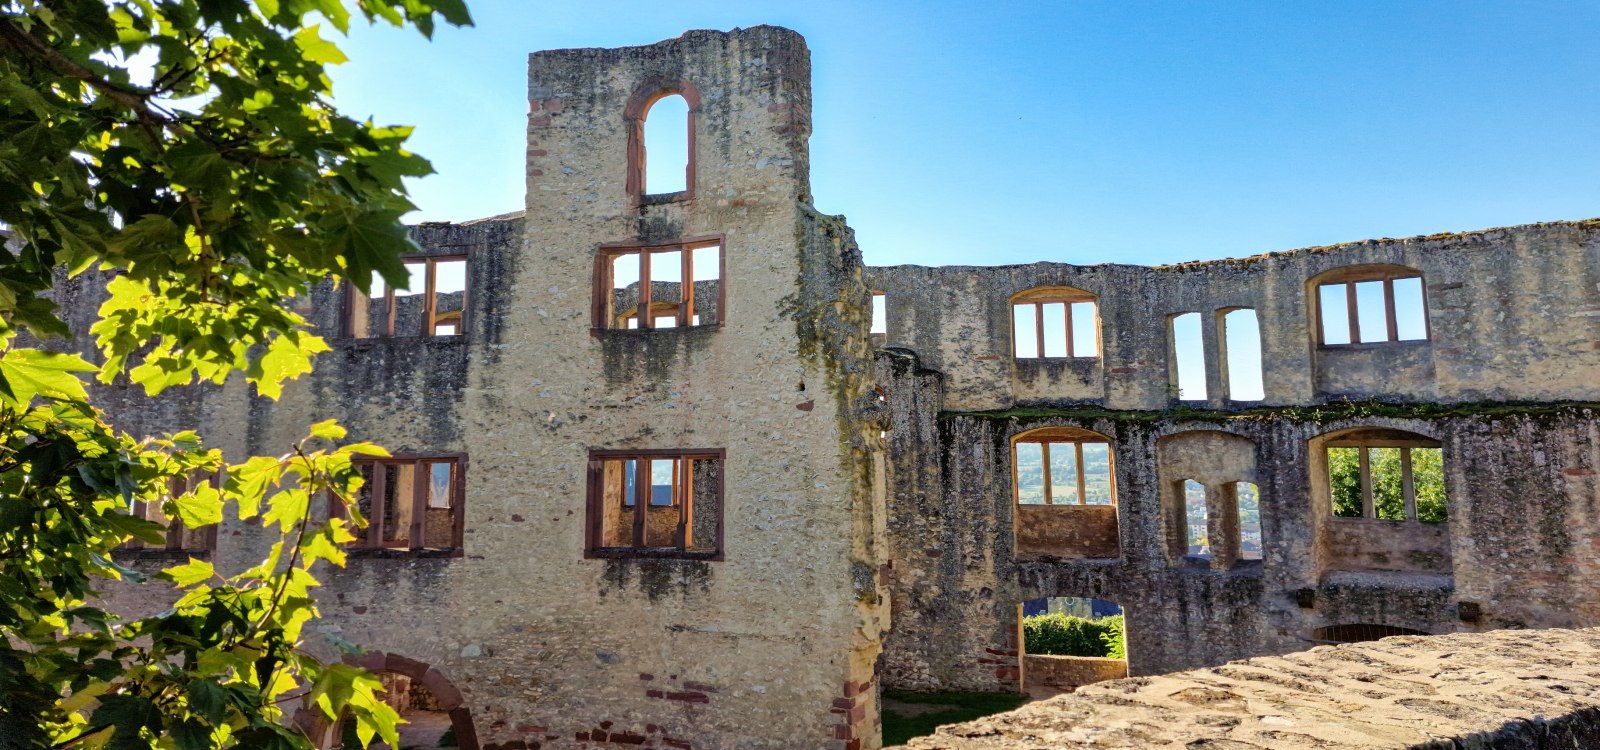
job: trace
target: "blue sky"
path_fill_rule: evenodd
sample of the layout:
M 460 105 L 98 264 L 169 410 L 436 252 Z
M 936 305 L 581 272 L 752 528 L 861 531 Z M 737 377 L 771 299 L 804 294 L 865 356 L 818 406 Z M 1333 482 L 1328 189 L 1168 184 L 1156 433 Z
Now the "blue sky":
M 983 3 L 969 2 L 526 2 L 469 0 L 478 27 L 441 30 L 431 45 L 412 32 L 359 29 L 341 44 L 353 60 L 334 71 L 337 101 L 346 113 L 419 126 L 412 143 L 440 172 L 413 185 L 419 220 L 465 220 L 521 208 L 526 54 L 547 47 L 645 45 L 691 29 L 779 24 L 806 34 L 814 65 L 813 186 L 818 209 L 847 215 L 870 263 L 1166 262 L 1225 257 L 1377 237 L 1391 237 L 1600 216 L 1600 2 L 1113 2 Z

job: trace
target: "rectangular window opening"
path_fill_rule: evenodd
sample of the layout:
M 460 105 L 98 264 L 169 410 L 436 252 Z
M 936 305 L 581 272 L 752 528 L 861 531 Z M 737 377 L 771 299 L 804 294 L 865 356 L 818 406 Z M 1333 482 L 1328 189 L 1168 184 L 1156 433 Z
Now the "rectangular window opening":
M 1333 515 L 1338 518 L 1365 518 L 1396 522 L 1410 520 L 1441 522 L 1448 520 L 1441 448 L 1417 444 L 1347 440 L 1345 445 L 1334 445 L 1326 449 Z
M 1098 325 L 1095 302 L 1068 299 L 1042 300 L 1013 303 L 1013 350 L 1015 359 L 1058 358 L 1095 358 L 1099 356 L 1098 337 Z
M 1211 556 L 1211 551 L 1209 539 L 1207 498 L 1204 484 L 1191 480 L 1183 480 L 1186 538 L 1186 552 L 1187 556 L 1207 558 Z
M 1239 558 L 1246 560 L 1261 560 L 1263 555 L 1263 541 L 1260 514 L 1259 489 L 1255 484 L 1246 482 L 1239 482 L 1234 485 L 1239 519 L 1239 531 L 1240 535 Z
M 1200 313 L 1192 312 L 1173 316 L 1170 325 L 1171 350 L 1175 361 L 1173 386 L 1179 401 L 1203 401 L 1207 399 L 1205 351 Z
M 692 243 L 652 247 L 601 248 L 599 276 L 596 286 L 596 328 L 619 330 L 662 329 L 718 324 L 721 319 L 721 308 L 724 303 L 722 246 L 720 242 L 704 241 Z
M 1321 284 L 1317 287 L 1321 342 L 1325 346 L 1413 341 L 1424 341 L 1430 338 L 1423 281 L 1421 276 L 1396 276 L 1383 272 L 1374 272 L 1368 275 L 1334 283 Z
M 1223 317 L 1227 395 L 1231 401 L 1256 401 L 1264 399 L 1264 385 L 1260 331 L 1256 310 L 1246 308 L 1228 311 Z
M 869 333 L 875 335 L 887 335 L 888 328 L 887 315 L 886 294 L 882 292 L 872 292 L 872 318 Z
M 213 524 L 197 528 L 187 528 L 178 517 L 168 515 L 165 504 L 194 493 L 214 493 L 221 484 L 219 476 L 213 473 L 196 471 L 185 477 L 168 480 L 166 496 L 154 502 L 135 501 L 132 508 L 132 516 L 165 526 L 165 544 L 153 545 L 134 539 L 120 546 L 117 550 L 165 550 L 176 555 L 180 553 L 198 557 L 205 557 L 215 550 L 218 525 Z
M 1099 441 L 1066 439 L 1025 439 L 1014 443 L 1013 452 L 1014 493 L 1018 505 L 1115 505 L 1109 443 Z
M 642 556 L 663 557 L 682 556 L 720 559 L 722 511 L 722 450 L 650 452 L 594 451 L 590 453 L 588 507 L 590 556 Z
M 363 485 L 353 499 L 355 507 L 368 522 L 365 532 L 356 531 L 359 537 L 351 547 L 360 550 L 389 550 L 394 552 L 459 554 L 463 543 L 465 457 L 458 454 L 353 459 L 352 464 L 363 476 Z M 329 497 L 329 517 L 346 517 L 345 508 L 337 499 Z
M 369 294 L 364 296 L 352 287 L 349 293 L 344 325 L 349 336 L 356 338 L 456 336 L 464 334 L 467 305 L 468 268 L 466 256 L 404 258 L 408 281 L 406 289 L 390 288 L 377 273 L 373 274 Z

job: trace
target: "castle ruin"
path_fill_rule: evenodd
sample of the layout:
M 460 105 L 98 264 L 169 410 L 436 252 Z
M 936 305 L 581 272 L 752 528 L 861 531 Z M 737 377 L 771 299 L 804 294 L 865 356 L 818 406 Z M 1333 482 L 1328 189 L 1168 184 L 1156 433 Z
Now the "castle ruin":
M 345 569 L 323 571 L 318 630 L 368 649 L 360 664 L 425 686 L 464 750 L 548 748 L 877 748 L 880 688 L 1020 691 L 1028 680 L 1018 623 L 1023 601 L 1069 596 L 1115 602 L 1126 615 L 1128 673 L 1145 676 L 1389 634 L 1600 626 L 1600 221 L 1569 222 L 1324 247 L 1180 265 L 866 266 L 845 221 L 813 210 L 808 175 L 810 56 L 799 34 L 771 26 L 723 32 L 697 31 L 644 48 L 552 50 L 530 55 L 526 206 L 519 214 L 415 227 L 412 289 L 316 288 L 303 311 L 335 348 L 276 402 L 253 395 L 243 381 L 177 390 L 154 400 L 117 385 L 99 389 L 114 425 L 137 434 L 196 428 L 231 459 L 282 452 L 311 422 L 331 417 L 396 455 L 367 462 L 363 510 L 374 520 Z M 651 192 L 643 131 L 654 104 L 675 95 L 688 104 L 688 164 L 679 190 Z M 228 571 L 261 559 L 262 531 L 240 524 L 128 554 L 133 559 L 204 553 Z M 84 331 L 103 291 L 81 286 L 62 301 Z M 124 608 L 159 608 L 163 591 L 122 589 Z

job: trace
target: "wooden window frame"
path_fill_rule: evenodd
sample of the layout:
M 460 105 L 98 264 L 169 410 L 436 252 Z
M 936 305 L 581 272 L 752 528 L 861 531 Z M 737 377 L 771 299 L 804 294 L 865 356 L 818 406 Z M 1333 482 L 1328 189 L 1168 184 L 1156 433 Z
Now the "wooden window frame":
M 1330 516 L 1339 521 L 1379 521 L 1387 523 L 1419 522 L 1424 523 L 1449 523 L 1448 504 L 1446 508 L 1446 518 L 1442 521 L 1423 521 L 1417 517 L 1415 485 L 1411 452 L 1415 448 L 1442 449 L 1442 443 L 1431 439 L 1386 433 L 1382 430 L 1370 431 L 1358 431 L 1355 435 L 1330 439 L 1324 442 L 1324 485 L 1332 487 L 1329 450 L 1336 448 L 1358 448 L 1362 513 L 1360 517 L 1339 516 L 1333 513 L 1330 496 Z M 1370 451 L 1374 448 L 1400 448 L 1404 520 L 1378 519 L 1376 515 L 1370 464 Z
M 1044 506 L 1060 505 L 1087 507 L 1087 484 L 1083 469 L 1083 444 L 1102 444 L 1107 446 L 1108 469 L 1110 498 L 1109 507 L 1116 507 L 1118 502 L 1114 451 L 1108 438 L 1100 437 L 1060 435 L 1024 436 L 1013 439 L 1011 447 L 1011 469 L 1013 500 L 1014 506 L 1021 506 L 1019 479 L 1017 469 L 1017 446 L 1024 444 L 1039 444 L 1041 448 L 1042 481 Z M 1076 489 L 1077 503 L 1053 503 L 1053 491 L 1050 462 L 1050 446 L 1054 444 L 1072 444 L 1076 470 Z
M 1426 279 L 1422 272 L 1406 268 L 1359 268 L 1337 269 L 1320 275 L 1312 280 L 1314 296 L 1315 325 L 1318 347 L 1333 349 L 1361 346 L 1413 345 L 1433 341 Z M 1395 301 L 1394 281 L 1417 278 L 1421 292 L 1422 316 L 1424 327 L 1424 338 L 1403 340 L 1398 339 L 1398 319 Z M 1359 306 L 1356 294 L 1356 283 L 1383 282 L 1386 338 L 1376 341 L 1361 341 Z M 1328 343 L 1326 326 L 1323 317 L 1323 291 L 1324 287 L 1343 287 L 1346 301 L 1345 315 L 1349 328 L 1349 343 Z
M 661 78 L 649 81 L 635 92 L 624 109 L 623 116 L 628 132 L 626 189 L 633 207 L 691 200 L 695 197 L 697 179 L 696 126 L 701 97 L 697 88 L 686 80 Z M 677 192 L 653 194 L 646 194 L 646 169 L 645 128 L 649 110 L 658 101 L 672 95 L 682 96 L 687 104 L 687 155 L 685 189 Z
M 1101 358 L 1103 353 L 1101 344 L 1098 340 L 1100 318 L 1097 296 L 1091 293 L 1068 288 L 1048 288 L 1024 292 L 1014 296 L 1009 300 L 1013 360 L 1058 359 L 1092 360 Z M 1091 356 L 1079 356 L 1074 354 L 1076 347 L 1072 305 L 1086 303 L 1093 305 L 1096 336 L 1095 354 Z M 1045 357 L 1044 313 L 1043 307 L 1048 304 L 1063 304 L 1065 329 L 1065 357 Z M 1016 307 L 1032 306 L 1034 314 L 1036 355 L 1032 357 L 1020 356 L 1017 344 Z
M 357 456 L 352 458 L 352 466 L 370 465 L 374 467 L 371 482 L 362 488 L 372 500 L 367 526 L 349 548 L 353 554 L 368 556 L 423 556 L 462 557 L 464 548 L 465 494 L 467 463 L 467 453 L 405 453 L 382 457 L 372 456 Z M 413 464 L 412 519 L 405 546 L 383 543 L 386 477 L 376 467 Z M 427 489 L 430 478 L 425 478 L 420 466 L 433 463 L 449 463 L 453 465 L 450 493 L 452 529 L 450 547 L 423 547 L 427 506 Z M 343 505 L 329 497 L 329 517 L 346 517 Z M 351 498 L 351 502 L 358 503 L 360 498 Z
M 597 249 L 592 299 L 592 333 L 598 335 L 604 331 L 641 331 L 695 328 L 720 328 L 725 325 L 727 316 L 728 249 L 722 235 L 707 235 L 664 244 L 629 242 L 603 244 Z M 655 328 L 655 319 L 662 316 L 654 310 L 649 262 L 649 255 L 680 251 L 680 299 L 677 304 L 676 319 L 684 324 L 665 329 Z M 613 310 L 615 258 L 638 253 L 640 260 L 639 298 L 634 308 L 635 314 L 642 309 L 651 312 L 639 318 L 638 328 L 618 328 L 610 325 L 617 312 Z M 696 316 L 693 268 L 693 251 L 710 247 L 718 247 L 718 285 L 716 303 L 716 322 L 687 325 Z
M 586 488 L 585 543 L 585 558 L 669 558 L 720 561 L 724 559 L 726 512 L 725 472 L 727 464 L 725 449 L 661 449 L 593 450 L 589 452 Z M 690 460 L 710 460 L 718 463 L 715 492 L 718 499 L 715 544 L 712 551 L 691 550 L 694 509 L 692 472 L 675 469 L 674 490 L 675 502 L 670 506 L 653 507 L 677 507 L 679 516 L 674 547 L 646 547 L 645 517 L 650 507 L 649 481 L 636 476 L 634 501 L 630 506 L 633 510 L 633 544 L 629 546 L 603 546 L 604 463 L 608 461 L 648 461 L 661 459 Z
M 196 557 L 209 557 L 216 549 L 219 524 L 212 524 L 193 530 L 200 533 L 201 546 L 191 546 L 183 544 L 187 528 L 179 518 L 169 518 L 164 545 L 160 547 L 149 546 L 137 539 L 131 539 L 116 549 L 120 552 L 129 552 L 137 554 L 163 554 L 174 555 L 185 554 Z M 174 498 L 187 493 L 200 481 L 218 489 L 222 486 L 223 479 L 221 473 L 197 473 L 185 478 L 173 478 L 168 481 L 168 496 Z M 144 520 L 150 520 L 151 504 L 141 500 L 135 500 L 130 514 Z
M 396 332 L 396 301 L 395 286 L 384 283 L 385 319 L 380 323 L 368 319 L 367 334 L 359 337 L 356 332 L 356 305 L 369 303 L 371 298 L 361 293 L 351 284 L 346 283 L 344 297 L 344 314 L 341 321 L 341 332 L 345 338 L 466 338 L 468 331 L 471 289 L 470 257 L 466 254 L 446 255 L 415 255 L 401 257 L 402 264 L 424 263 L 423 313 L 418 331 L 409 334 Z M 442 262 L 467 262 L 465 278 L 466 283 L 462 293 L 462 308 L 459 312 L 453 311 L 440 315 L 437 310 L 437 265 Z M 443 335 L 436 333 L 441 322 L 454 322 L 459 333 Z

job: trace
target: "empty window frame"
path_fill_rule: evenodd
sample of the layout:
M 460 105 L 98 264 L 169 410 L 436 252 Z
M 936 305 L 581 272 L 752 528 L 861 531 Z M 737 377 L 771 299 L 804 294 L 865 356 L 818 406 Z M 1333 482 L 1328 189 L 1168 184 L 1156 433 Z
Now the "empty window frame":
M 1227 399 L 1235 401 L 1258 401 L 1264 399 L 1264 387 L 1259 322 L 1255 310 L 1248 308 L 1236 308 L 1221 311 L 1220 319 L 1222 332 L 1220 358 L 1223 368 L 1223 382 Z
M 1429 340 L 1430 333 L 1423 278 L 1418 272 L 1408 269 L 1383 267 L 1370 269 L 1341 269 L 1316 282 L 1320 341 L 1321 346 L 1340 346 L 1373 343 L 1392 343 Z
M 642 205 L 691 199 L 694 195 L 696 179 L 696 111 L 701 100 L 695 87 L 686 81 L 657 81 L 635 92 L 625 109 L 624 116 L 629 125 L 628 175 L 626 189 Z
M 1169 323 L 1169 344 L 1173 365 L 1171 369 L 1172 391 L 1180 401 L 1203 401 L 1207 399 L 1206 360 L 1202 319 L 1200 313 L 1190 312 L 1171 316 Z
M 1206 488 L 1202 483 L 1192 480 L 1182 480 L 1183 505 L 1185 516 L 1185 554 L 1192 557 L 1211 558 L 1211 546 L 1209 536 L 1209 518 Z
M 354 502 L 369 524 L 352 546 L 359 549 L 429 552 L 459 555 L 463 544 L 466 457 L 462 454 L 432 454 L 356 459 L 351 462 L 365 479 Z M 343 516 L 343 506 L 331 500 L 330 516 Z
M 216 549 L 217 525 L 213 524 L 193 529 L 186 527 L 178 517 L 168 517 L 164 504 L 190 493 L 208 493 L 215 494 L 220 483 L 218 476 L 209 472 L 195 472 L 184 478 L 174 478 L 168 481 L 166 496 L 159 502 L 135 501 L 132 508 L 133 516 L 165 526 L 166 530 L 164 544 L 156 545 L 133 539 L 122 545 L 120 550 L 165 550 L 176 553 L 181 552 L 195 556 L 203 556 Z
M 1326 442 L 1327 467 L 1333 514 L 1337 518 L 1361 518 L 1391 521 L 1415 520 L 1433 522 L 1447 521 L 1448 517 L 1441 446 L 1437 441 L 1395 430 L 1365 430 L 1345 434 Z
M 1115 505 L 1115 488 L 1110 445 L 1107 440 L 1082 430 L 1083 436 L 1058 436 L 1020 437 L 1013 443 L 1014 495 L 1019 505 Z
M 721 238 L 712 236 L 670 245 L 646 246 L 631 244 L 602 246 L 597 256 L 594 320 L 595 329 L 644 330 L 721 325 L 726 302 L 725 259 Z
M 397 289 L 389 286 L 374 272 L 369 295 L 363 295 L 353 287 L 348 287 L 345 323 L 346 335 L 357 338 L 433 336 L 462 336 L 466 330 L 467 290 L 467 258 L 462 256 L 404 258 L 409 280 L 408 289 Z
M 875 336 L 886 337 L 888 328 L 887 323 L 887 316 L 886 293 L 874 291 L 872 295 L 872 315 L 869 333 Z
M 1014 358 L 1019 359 L 1060 358 L 1095 358 L 1099 356 L 1099 330 L 1095 297 L 1090 293 L 1065 287 L 1053 287 L 1027 291 L 1012 298 Z
M 1255 484 L 1247 482 L 1237 482 L 1234 486 L 1238 517 L 1238 526 L 1240 538 L 1239 551 L 1239 560 L 1261 560 L 1263 553 L 1263 540 L 1260 516 L 1259 488 Z
M 685 557 L 722 560 L 723 476 L 724 451 L 720 449 L 680 450 L 591 451 L 588 464 L 586 555 L 592 557 Z
M 645 115 L 643 152 L 644 162 L 644 193 L 648 195 L 674 194 L 687 191 L 688 185 L 690 112 L 686 101 L 681 95 L 668 95 L 651 104 Z

